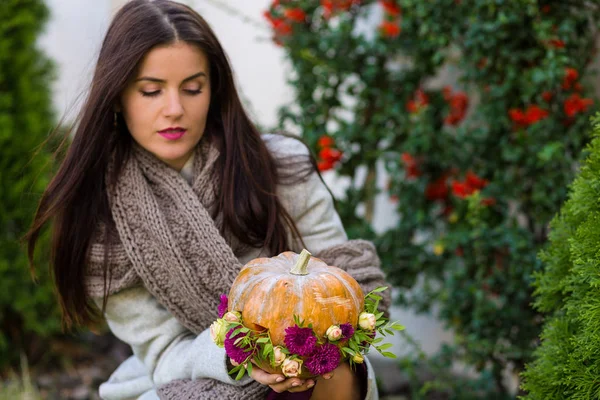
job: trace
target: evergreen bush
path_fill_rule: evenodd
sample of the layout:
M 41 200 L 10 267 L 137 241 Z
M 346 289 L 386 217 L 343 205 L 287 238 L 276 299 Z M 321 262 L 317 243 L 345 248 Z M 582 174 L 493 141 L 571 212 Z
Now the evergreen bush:
M 20 240 L 29 227 L 41 194 L 48 182 L 47 167 L 51 157 L 43 150 L 36 152 L 47 138 L 53 126 L 50 84 L 53 77 L 51 61 L 36 47 L 36 40 L 48 17 L 48 11 L 42 0 L 1 0 L 0 5 L 0 237 L 0 370 L 9 366 L 18 366 L 21 352 L 26 355 L 33 364 L 48 352 L 44 339 L 60 331 L 60 319 L 45 259 L 38 259 L 38 284 L 33 282 L 29 269 L 25 249 Z M 41 242 L 42 247 L 49 242 L 45 236 Z
M 600 399 L 600 298 L 599 294 L 600 280 L 600 113 L 594 119 L 593 140 L 585 152 L 587 157 L 578 176 L 571 185 L 568 198 L 560 212 L 552 221 L 548 244 L 540 254 L 545 268 L 535 275 L 535 306 L 540 312 L 548 313 L 543 329 L 541 346 L 535 350 L 534 358 L 525 371 L 523 388 L 529 392 L 523 399 L 538 400 L 570 399 L 575 400 Z

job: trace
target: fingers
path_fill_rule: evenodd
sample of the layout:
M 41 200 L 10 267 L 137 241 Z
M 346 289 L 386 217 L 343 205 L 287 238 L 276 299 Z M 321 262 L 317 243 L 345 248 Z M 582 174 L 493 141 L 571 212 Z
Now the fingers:
M 291 388 L 287 390 L 290 392 L 302 392 L 308 390 L 314 386 L 316 382 L 312 379 L 308 379 L 305 381 L 299 380 L 292 383 Z M 294 381 L 294 378 L 290 380 Z
M 280 393 L 287 391 L 292 392 L 300 392 L 305 391 L 313 387 L 315 383 L 313 379 L 304 380 L 296 378 L 291 378 L 287 379 L 283 376 L 278 374 L 271 374 L 261 369 L 254 366 L 250 374 L 253 379 L 262 384 L 271 387 L 275 392 Z
M 287 378 L 280 374 L 271 374 L 256 366 L 254 360 L 250 360 L 254 364 L 253 366 L 250 375 L 254 380 L 264 385 L 267 385 L 272 388 L 275 392 L 280 393 L 287 391 L 292 392 L 300 392 L 308 390 L 316 384 L 315 379 L 309 379 L 305 380 L 297 378 Z M 323 378 L 330 379 L 333 373 L 329 373 L 327 377 L 324 374 Z M 235 366 L 239 364 L 232 360 L 229 361 Z
M 306 380 L 303 380 L 295 378 L 289 378 L 280 383 L 273 385 L 269 385 L 275 392 L 280 393 L 287 391 L 292 393 L 305 391 L 313 387 L 315 384 L 314 380 L 310 379 Z
M 250 375 L 253 379 L 260 383 L 264 385 L 275 385 L 281 382 L 285 381 L 285 377 L 281 375 L 277 374 L 271 374 L 253 365 Z

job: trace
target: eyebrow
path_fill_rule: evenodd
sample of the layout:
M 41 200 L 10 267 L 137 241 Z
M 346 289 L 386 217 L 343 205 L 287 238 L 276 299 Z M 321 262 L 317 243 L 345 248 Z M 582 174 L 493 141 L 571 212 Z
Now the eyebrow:
M 161 83 L 165 83 L 166 81 L 162 79 L 151 77 L 144 76 L 144 77 L 137 78 L 135 81 L 136 82 L 144 80 L 154 82 Z M 206 78 L 207 76 L 204 72 L 200 72 L 186 78 L 181 82 L 183 83 L 189 81 L 202 76 Z

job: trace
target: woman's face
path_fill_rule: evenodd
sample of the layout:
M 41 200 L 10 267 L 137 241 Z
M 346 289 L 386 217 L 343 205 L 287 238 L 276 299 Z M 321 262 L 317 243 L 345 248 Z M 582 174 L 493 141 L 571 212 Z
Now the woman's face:
M 204 133 L 211 96 L 209 63 L 204 53 L 197 47 L 181 41 L 173 44 L 156 47 L 149 51 L 142 60 L 136 75 L 123 92 L 121 98 L 122 113 L 130 133 L 139 145 L 176 170 L 180 170 L 189 158 Z

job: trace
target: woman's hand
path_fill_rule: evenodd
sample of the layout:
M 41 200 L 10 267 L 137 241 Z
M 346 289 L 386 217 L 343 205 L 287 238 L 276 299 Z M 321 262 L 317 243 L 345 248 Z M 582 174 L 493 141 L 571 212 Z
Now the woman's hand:
M 281 393 L 286 391 L 293 392 L 302 392 L 314 387 L 314 379 L 309 379 L 305 380 L 297 378 L 286 378 L 282 375 L 278 374 L 271 374 L 253 365 L 250 376 L 259 383 L 267 385 L 277 393 Z
M 277 393 L 281 393 L 286 391 L 293 392 L 303 392 L 313 387 L 315 383 L 315 379 L 309 379 L 305 380 L 298 378 L 287 378 L 280 374 L 271 374 L 261 369 L 253 363 L 253 366 L 250 375 L 253 379 L 262 384 L 267 385 Z M 333 373 L 329 373 L 319 378 L 330 379 L 333 375 Z M 236 365 L 235 361 L 231 360 L 229 361 L 234 365 Z

